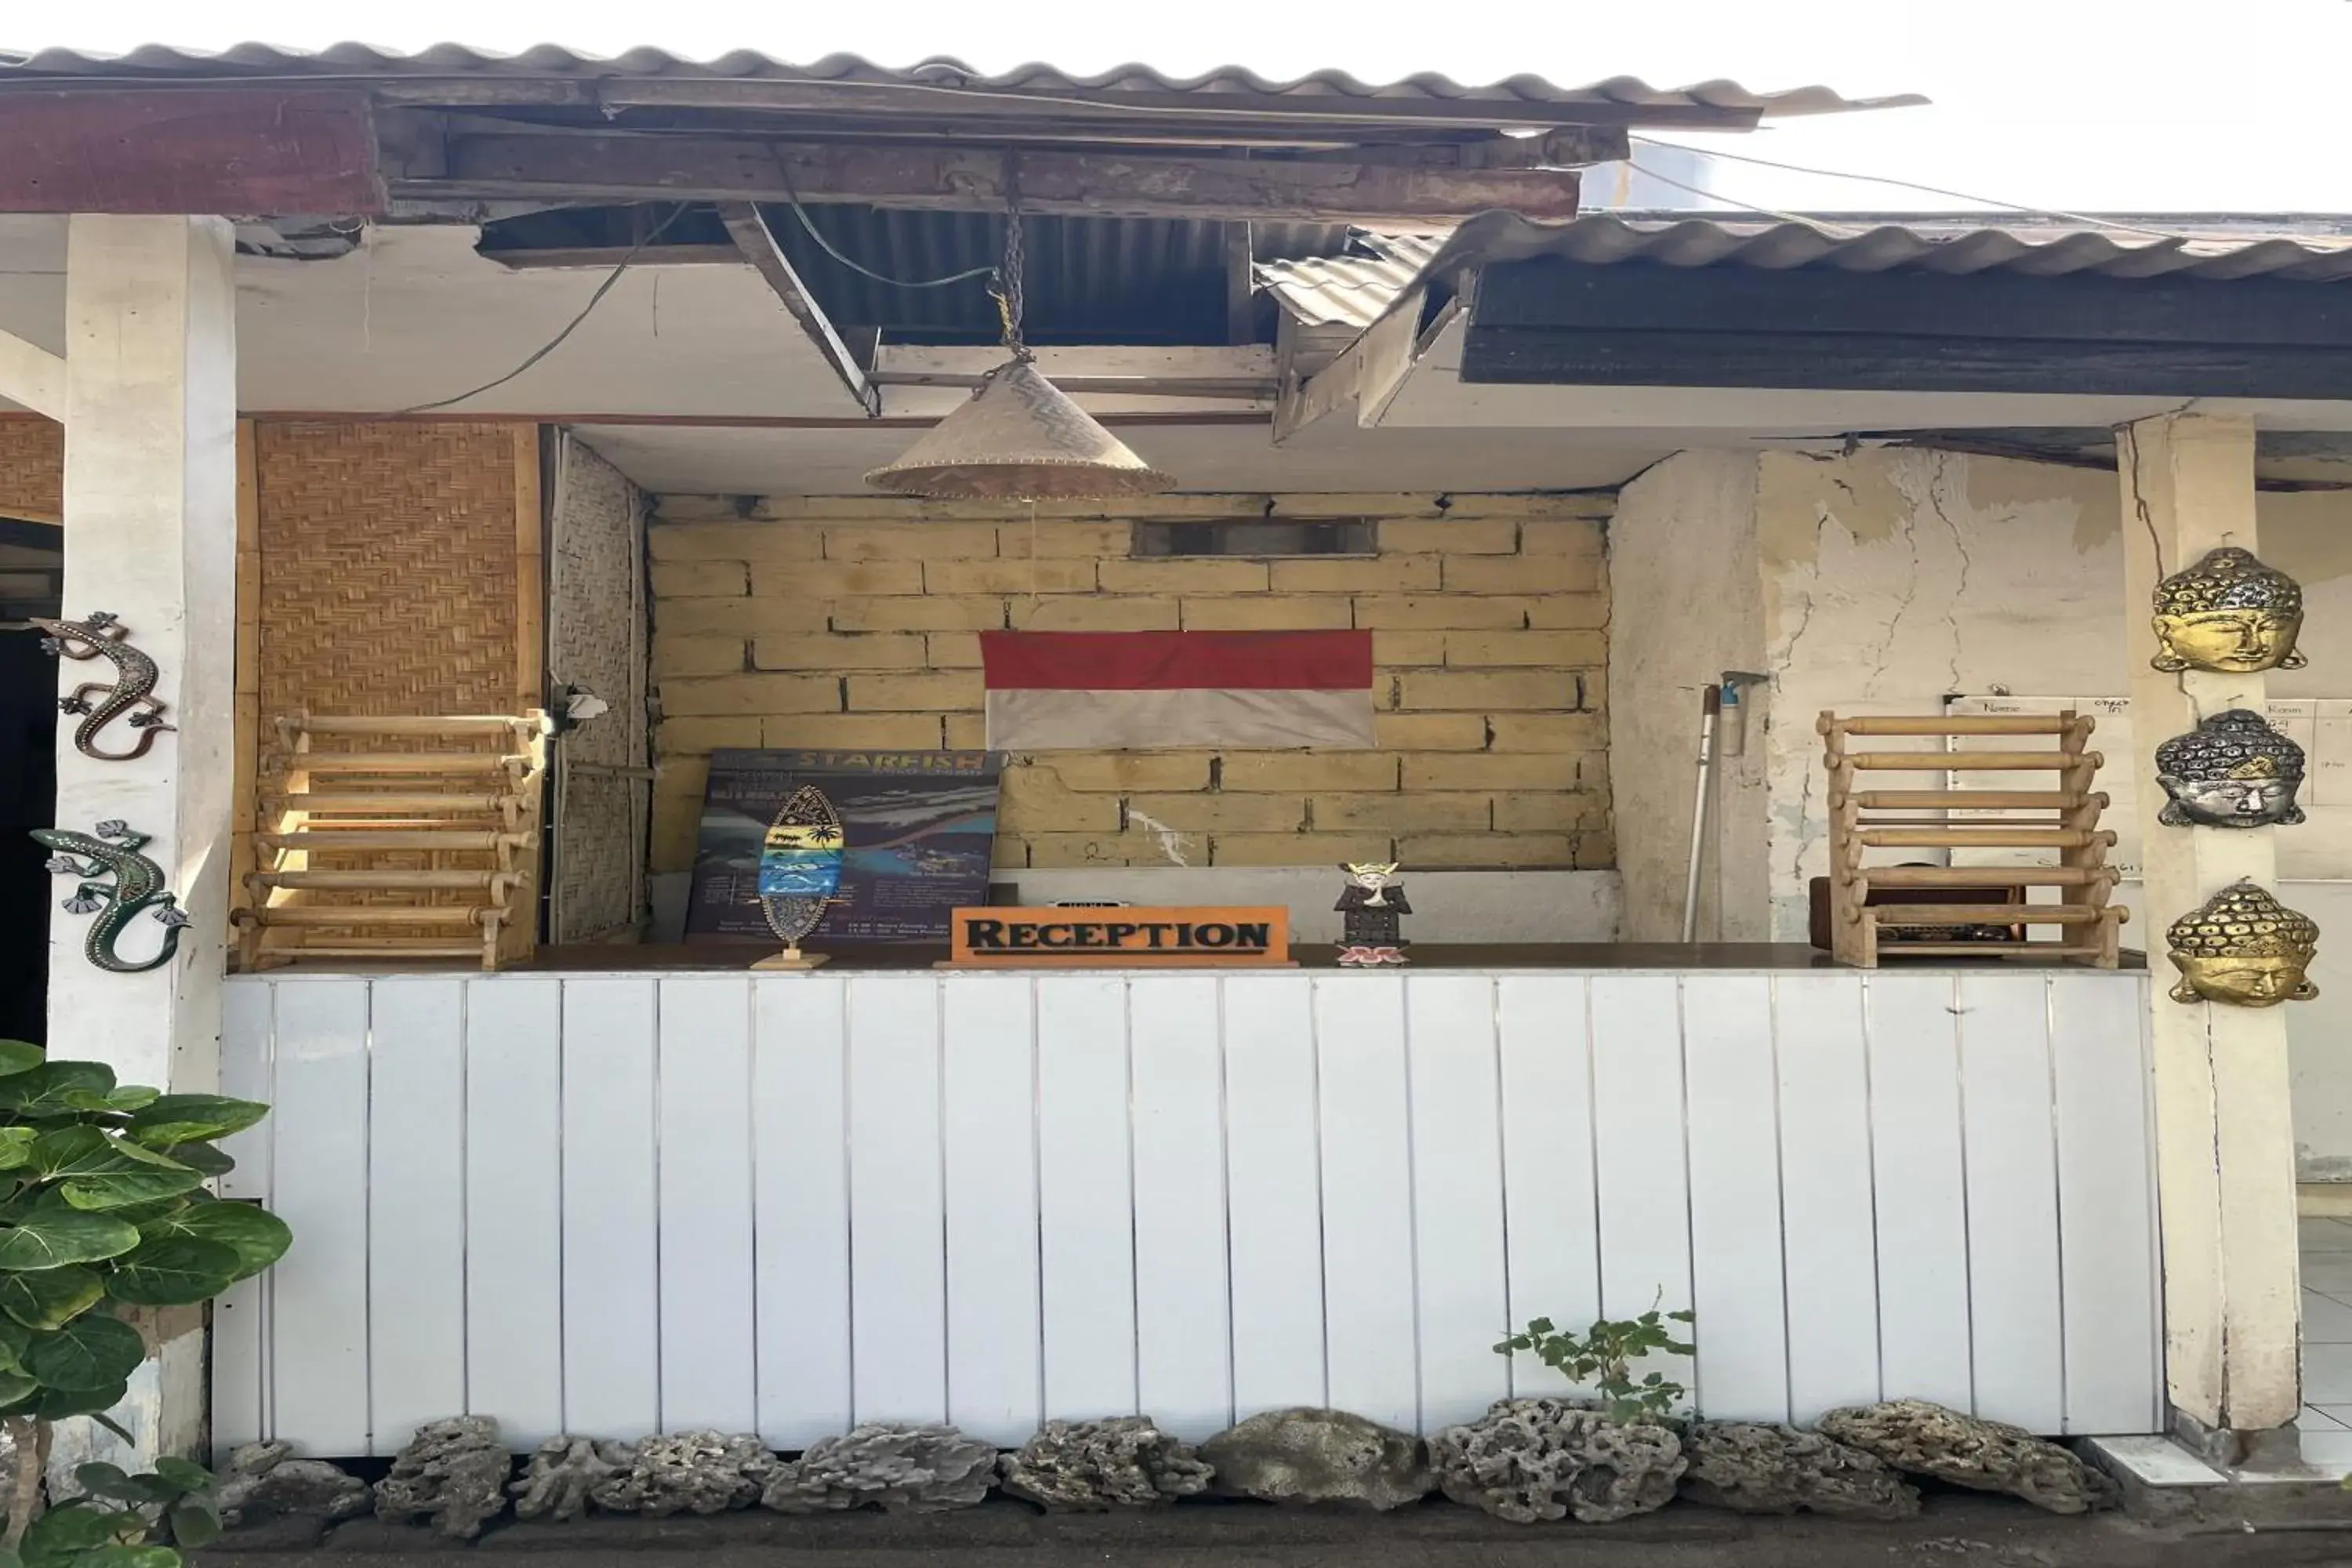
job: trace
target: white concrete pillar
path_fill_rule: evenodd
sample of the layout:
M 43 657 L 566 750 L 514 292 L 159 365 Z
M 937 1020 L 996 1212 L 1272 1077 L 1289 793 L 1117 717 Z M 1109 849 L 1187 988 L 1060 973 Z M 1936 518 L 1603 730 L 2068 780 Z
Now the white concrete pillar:
M 2252 426 L 2246 418 L 2181 415 L 2146 419 L 2118 431 L 2135 755 L 2107 761 L 2130 766 L 2136 783 L 2145 868 L 2141 937 L 2149 953 L 2165 1281 L 2167 1384 L 2185 1434 L 2231 1463 L 2255 1450 L 2252 1435 L 2294 1423 L 2300 1405 L 2297 1226 L 2285 1013 L 2279 1007 L 2257 1009 L 2173 1001 L 2163 933 L 2170 923 L 2240 877 L 2275 889 L 2274 829 L 2230 830 L 2160 826 L 2155 746 L 2229 708 L 2265 710 L 2266 675 L 2155 670 L 2151 598 L 2158 581 L 2224 544 L 2257 551 Z
M 106 1060 L 122 1081 L 192 1092 L 217 1089 L 231 850 L 236 480 L 233 234 L 224 218 L 77 215 L 70 219 L 68 252 L 64 507 L 64 616 L 112 611 L 160 670 L 157 690 L 174 726 L 136 761 L 96 761 L 75 749 L 72 715 L 58 726 L 57 826 L 87 833 L 101 819 L 118 818 L 152 839 L 142 852 L 160 866 L 189 920 L 172 963 L 141 974 L 96 968 L 83 953 L 94 916 L 52 910 L 47 1043 L 53 1055 Z M 118 1417 L 140 1435 L 145 1453 L 190 1451 L 201 1438 L 204 1419 L 202 1333 L 184 1333 L 142 1372 Z M 125 957 L 144 957 L 166 933 L 161 922 L 140 917 L 121 941 Z M 60 692 L 113 675 L 106 660 L 62 661 Z M 139 733 L 117 720 L 99 744 L 124 751 Z M 73 884 L 58 878 L 60 900 Z

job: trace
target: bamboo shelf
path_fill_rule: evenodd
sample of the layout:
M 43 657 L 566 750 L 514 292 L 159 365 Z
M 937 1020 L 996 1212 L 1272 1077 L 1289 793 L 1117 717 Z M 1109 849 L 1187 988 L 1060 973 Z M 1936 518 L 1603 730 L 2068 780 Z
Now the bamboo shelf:
M 289 715 L 275 724 L 278 744 L 264 764 L 262 826 L 253 837 L 262 866 L 245 878 L 246 904 L 235 911 L 240 967 L 247 972 L 311 959 L 366 960 L 377 963 L 474 961 L 488 971 L 529 956 L 535 947 L 542 792 L 550 727 L 543 713 L 519 715 Z M 345 743 L 320 750 L 321 737 Z
M 2103 758 L 2086 746 L 2095 721 L 2074 714 L 1843 717 L 1825 711 L 1818 719 L 1828 773 L 1831 946 L 1839 963 L 1872 969 L 1883 956 L 2003 956 L 2117 967 L 2126 910 L 2108 901 L 2120 873 L 2105 860 L 2117 835 L 2097 826 L 2108 797 L 2091 787 Z M 1874 772 L 1960 772 L 2054 775 L 2054 788 L 1886 789 L 1864 787 L 1861 780 Z M 1864 848 L 1991 849 L 2046 850 L 2048 862 L 2019 866 L 1864 865 Z M 1853 749 L 1852 742 L 1874 737 L 1959 738 L 1972 749 L 1937 752 Z M 2010 889 L 2002 902 L 1908 901 L 1924 890 L 1961 888 Z M 1995 749 L 2000 739 L 2031 736 L 2054 739 L 2053 749 Z M 2056 942 L 2023 941 L 2026 929 L 2038 925 L 2060 928 Z M 2017 940 L 1984 940 L 1973 928 L 2003 927 L 2018 932 Z M 2032 902 L 2024 889 L 2047 887 L 2060 890 L 2054 902 Z M 1951 821 L 1955 810 L 1986 814 Z

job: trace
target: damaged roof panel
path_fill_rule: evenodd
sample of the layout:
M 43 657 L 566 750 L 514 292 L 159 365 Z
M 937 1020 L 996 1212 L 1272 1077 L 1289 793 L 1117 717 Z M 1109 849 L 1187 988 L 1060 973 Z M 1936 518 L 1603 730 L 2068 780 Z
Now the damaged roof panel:
M 1309 327 L 1341 326 L 1360 330 L 1370 325 L 1438 253 L 1446 237 L 1444 234 L 1359 233 L 1352 240 L 1357 253 L 1331 257 L 1269 260 L 1255 265 L 1255 280 L 1300 322 Z

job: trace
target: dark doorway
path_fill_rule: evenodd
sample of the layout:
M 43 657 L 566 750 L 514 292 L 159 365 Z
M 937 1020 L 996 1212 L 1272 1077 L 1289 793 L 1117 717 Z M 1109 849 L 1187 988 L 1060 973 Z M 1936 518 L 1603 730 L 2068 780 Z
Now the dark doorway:
M 39 647 L 42 635 L 26 617 L 58 616 L 62 564 L 61 539 L 56 527 L 0 517 L 0 1037 L 45 1043 L 49 917 L 57 881 L 43 867 L 47 852 L 29 837 L 29 829 L 51 826 L 55 805 L 55 739 L 58 723 L 58 664 Z

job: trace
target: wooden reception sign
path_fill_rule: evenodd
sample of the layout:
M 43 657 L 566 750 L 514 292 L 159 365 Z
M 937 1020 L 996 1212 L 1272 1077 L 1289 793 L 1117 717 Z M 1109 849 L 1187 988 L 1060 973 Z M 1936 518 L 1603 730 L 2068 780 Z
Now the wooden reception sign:
M 1021 967 L 1053 966 L 1146 967 L 1234 966 L 1287 966 L 1290 961 L 1286 907 L 1234 907 L 957 908 L 951 916 L 951 965 Z

